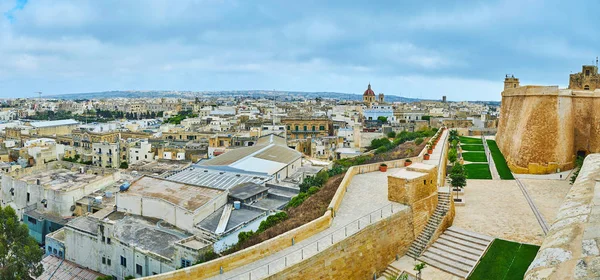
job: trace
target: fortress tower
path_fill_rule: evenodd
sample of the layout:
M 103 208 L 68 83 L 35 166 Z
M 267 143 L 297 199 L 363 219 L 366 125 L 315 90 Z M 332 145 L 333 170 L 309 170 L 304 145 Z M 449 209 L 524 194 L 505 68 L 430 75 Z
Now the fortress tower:
M 578 90 L 594 90 L 600 88 L 600 75 L 598 75 L 598 66 L 590 65 L 582 65 L 582 72 L 570 75 L 569 85 L 569 89 Z
M 385 94 L 381 93 L 378 95 L 378 103 L 383 104 L 384 102 L 384 95 Z
M 505 76 L 504 85 L 504 90 L 515 88 L 519 87 L 519 79 L 514 77 L 514 75 L 507 75 Z
M 561 89 L 557 86 L 538 86 L 530 85 L 520 86 L 518 79 L 511 75 L 505 77 L 499 122 L 496 138 L 497 144 L 504 155 L 511 170 L 516 173 L 546 174 L 564 170 L 572 169 L 577 156 L 600 152 L 600 85 L 600 79 L 597 66 L 584 65 L 581 73 L 570 74 L 569 88 Z

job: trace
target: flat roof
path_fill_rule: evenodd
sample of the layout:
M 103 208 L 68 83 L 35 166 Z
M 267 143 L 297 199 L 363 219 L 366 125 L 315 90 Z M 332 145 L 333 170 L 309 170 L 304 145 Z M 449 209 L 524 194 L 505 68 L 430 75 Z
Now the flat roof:
M 392 173 L 392 174 L 388 176 L 391 177 L 406 179 L 410 179 L 408 180 L 419 178 L 419 177 L 427 175 L 426 173 L 411 171 L 410 171 L 405 168 L 400 168 L 400 169 Z
M 39 179 L 41 185 L 53 190 L 66 190 L 74 188 L 80 188 L 104 176 L 86 173 L 81 173 L 62 168 L 57 168 L 59 169 L 43 170 L 39 171 L 22 176 L 17 179 L 27 182 L 29 184 L 37 184 L 37 180 Z
M 93 235 L 97 235 L 97 229 L 99 222 L 98 220 L 87 216 L 82 216 L 74 219 L 69 222 L 66 226 L 69 227 L 83 231 Z
M 89 269 L 84 268 L 72 262 L 65 260 L 53 255 L 48 255 L 42 259 L 41 263 L 45 271 L 35 280 L 46 280 L 51 278 L 65 280 L 94 280 L 104 275 Z
M 174 244 L 178 241 L 192 236 L 184 231 L 158 219 L 134 215 L 128 215 L 122 212 L 114 212 L 107 218 L 114 221 L 113 233 L 115 237 L 122 242 L 126 243 L 139 249 L 149 251 L 164 257 L 172 259 L 175 254 L 175 248 Z
M 191 185 L 179 182 L 151 177 L 145 176 L 133 182 L 125 194 L 130 195 L 134 195 L 157 198 L 167 201 L 191 211 L 198 209 L 214 198 L 222 194 L 222 190 L 198 186 Z
M 230 189 L 230 196 L 236 199 L 244 200 L 263 192 L 268 192 L 268 188 L 265 187 L 257 184 L 251 183 L 246 183 L 239 185 Z
M 407 168 L 411 169 L 415 169 L 428 170 L 432 170 L 437 167 L 434 165 L 417 162 L 413 163 Z
M 250 182 L 258 184 L 262 184 L 272 178 L 266 174 L 258 174 L 245 172 L 242 170 L 235 170 L 227 168 L 221 168 L 207 167 L 196 165 L 189 167 L 166 178 L 169 180 L 199 186 L 203 186 L 225 190 L 226 190 L 241 184 Z

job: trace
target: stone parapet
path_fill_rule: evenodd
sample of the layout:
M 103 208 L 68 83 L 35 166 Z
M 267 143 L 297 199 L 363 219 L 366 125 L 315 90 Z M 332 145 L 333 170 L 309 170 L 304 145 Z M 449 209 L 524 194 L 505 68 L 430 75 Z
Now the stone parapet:
M 540 249 L 525 275 L 525 279 L 531 280 L 550 279 L 600 279 L 600 250 L 598 244 L 600 244 L 600 154 L 592 154 L 587 157 L 576 181 L 566 197 L 565 201 L 558 211 L 556 218 L 542 244 Z

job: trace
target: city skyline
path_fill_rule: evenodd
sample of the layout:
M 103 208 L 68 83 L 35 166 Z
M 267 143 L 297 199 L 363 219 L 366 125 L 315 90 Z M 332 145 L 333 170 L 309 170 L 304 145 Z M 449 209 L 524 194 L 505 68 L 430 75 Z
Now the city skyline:
M 597 54 L 592 50 L 599 44 L 594 28 L 594 3 L 579 5 L 571 3 L 527 1 L 462 2 L 456 5 L 440 2 L 430 5 L 383 2 L 365 4 L 304 2 L 300 3 L 264 2 L 260 4 L 230 1 L 182 1 L 173 6 L 169 1 L 120 2 L 102 1 L 5 1 L 0 1 L 0 55 L 4 62 L 0 69 L 0 97 L 36 97 L 39 90 L 48 95 L 117 90 L 179 90 L 202 91 L 235 90 L 323 91 L 361 94 L 369 81 L 376 92 L 413 98 L 438 99 L 445 94 L 449 100 L 500 100 L 504 75 L 510 73 L 521 79 L 522 84 L 557 84 L 563 88 L 567 85 L 569 72 L 577 72 L 581 64 L 592 64 Z M 577 12 L 578 17 L 565 17 L 566 12 Z

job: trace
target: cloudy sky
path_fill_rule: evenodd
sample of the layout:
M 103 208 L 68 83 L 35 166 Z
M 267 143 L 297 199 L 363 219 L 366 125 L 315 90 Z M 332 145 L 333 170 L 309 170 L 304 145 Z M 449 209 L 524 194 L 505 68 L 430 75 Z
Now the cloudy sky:
M 520 78 L 523 84 L 568 84 L 568 73 L 579 71 L 582 64 L 590 64 L 600 52 L 600 2 L 596 1 L 385 1 L 275 1 L 95 0 L 0 0 L 0 97 L 28 97 L 39 91 L 50 94 L 119 90 L 222 90 L 265 89 L 362 93 L 370 81 L 376 92 L 410 97 L 437 98 L 446 94 L 450 100 L 499 100 L 504 76 L 508 72 Z

